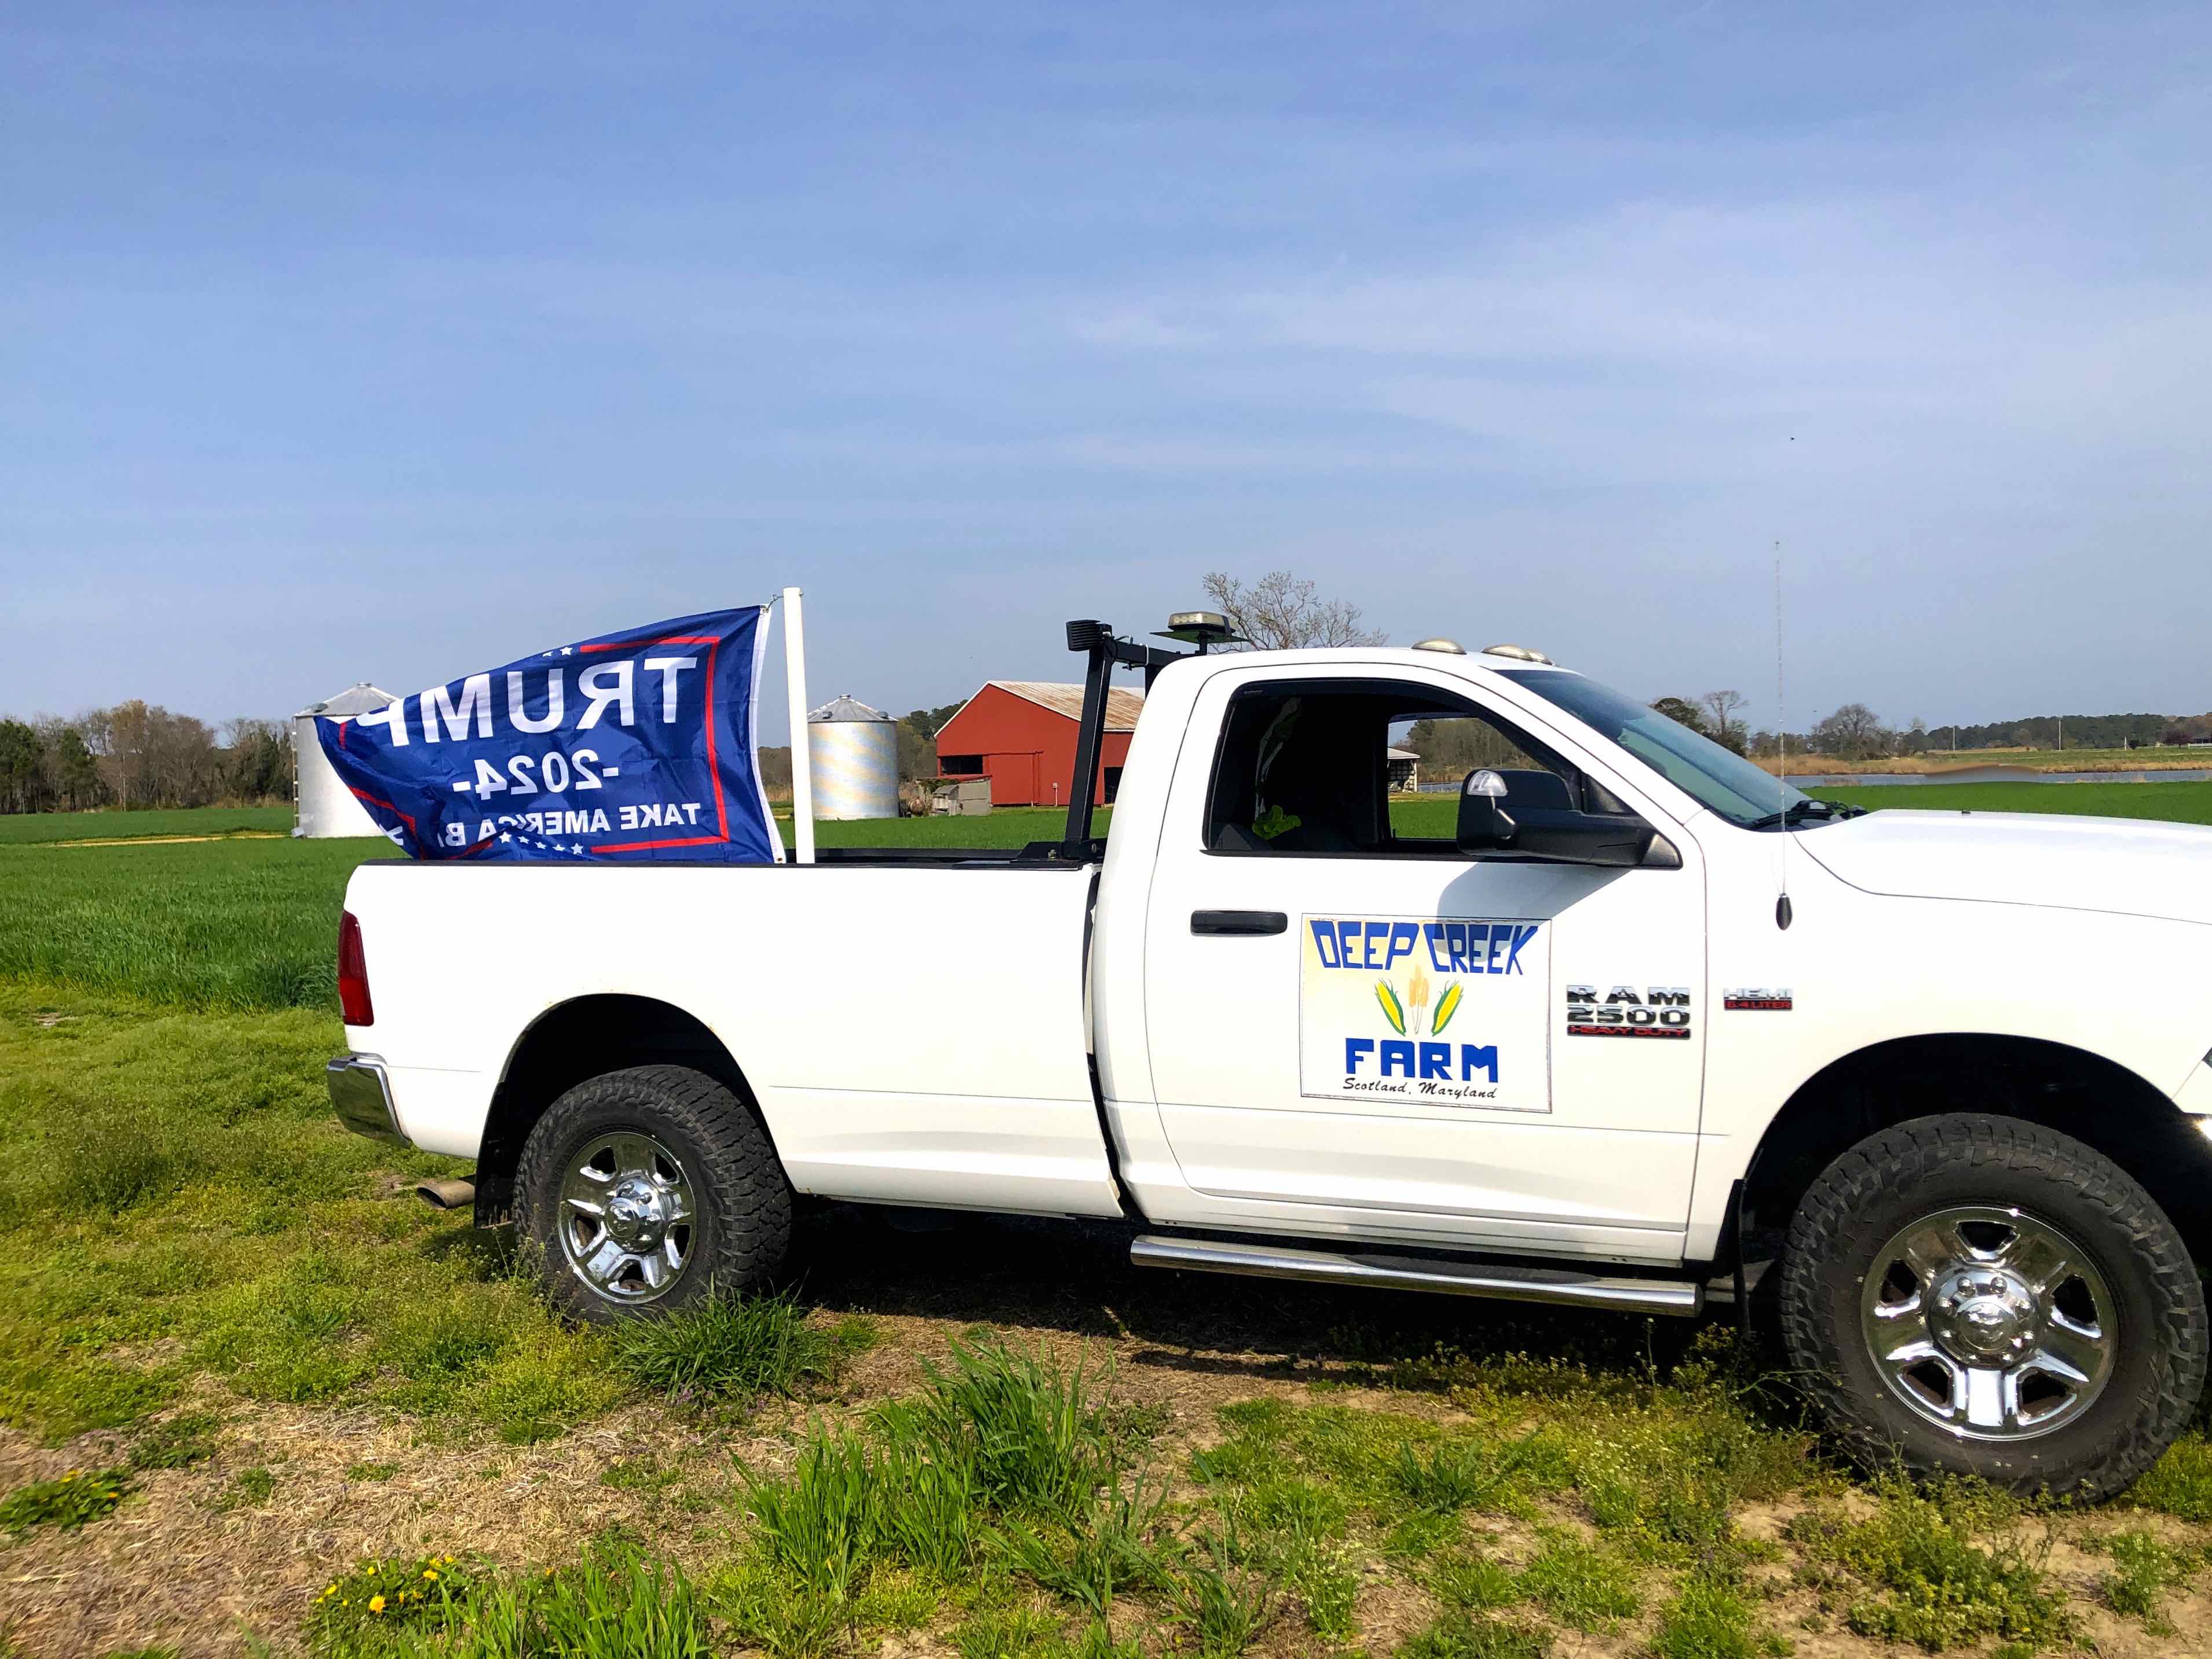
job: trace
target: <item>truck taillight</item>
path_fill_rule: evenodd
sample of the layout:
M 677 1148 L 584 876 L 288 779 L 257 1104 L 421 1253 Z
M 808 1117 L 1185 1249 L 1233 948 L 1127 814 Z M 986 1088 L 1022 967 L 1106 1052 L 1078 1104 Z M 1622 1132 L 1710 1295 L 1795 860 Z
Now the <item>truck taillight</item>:
M 374 1017 L 367 966 L 359 923 L 350 911 L 342 913 L 337 947 L 337 981 L 344 1024 L 352 1026 L 373 1026 Z

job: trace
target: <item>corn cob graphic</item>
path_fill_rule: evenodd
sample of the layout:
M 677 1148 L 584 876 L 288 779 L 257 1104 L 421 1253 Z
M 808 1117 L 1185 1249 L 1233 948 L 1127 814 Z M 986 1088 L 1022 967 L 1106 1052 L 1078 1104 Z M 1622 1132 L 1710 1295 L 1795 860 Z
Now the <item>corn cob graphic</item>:
M 1407 1030 L 1407 1020 L 1405 1009 L 1388 979 L 1381 979 L 1376 982 L 1376 993 L 1378 1002 L 1391 1026 L 1402 1036 Z
M 1431 1028 L 1432 1034 L 1441 1034 L 1456 1010 L 1462 999 L 1462 986 L 1454 984 L 1446 989 L 1435 1005 Z

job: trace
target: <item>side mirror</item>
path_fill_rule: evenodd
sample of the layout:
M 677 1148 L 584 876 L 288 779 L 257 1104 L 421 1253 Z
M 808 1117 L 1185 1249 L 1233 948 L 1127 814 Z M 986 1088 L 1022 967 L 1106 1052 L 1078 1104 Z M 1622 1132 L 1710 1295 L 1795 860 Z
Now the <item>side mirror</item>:
M 1653 863 L 1679 868 L 1680 858 L 1650 825 L 1633 814 L 1588 814 L 1572 806 L 1565 781 L 1546 771 L 1505 772 L 1486 769 L 1469 773 L 1460 790 L 1457 845 L 1462 854 L 1507 853 L 1532 861 L 1624 869 Z M 1656 842 L 1664 853 L 1652 858 Z
M 1481 769 L 1468 772 L 1460 790 L 1455 839 L 1458 850 L 1466 855 L 1513 847 L 1519 825 L 1503 806 L 1510 790 L 1507 781 L 1497 770 Z

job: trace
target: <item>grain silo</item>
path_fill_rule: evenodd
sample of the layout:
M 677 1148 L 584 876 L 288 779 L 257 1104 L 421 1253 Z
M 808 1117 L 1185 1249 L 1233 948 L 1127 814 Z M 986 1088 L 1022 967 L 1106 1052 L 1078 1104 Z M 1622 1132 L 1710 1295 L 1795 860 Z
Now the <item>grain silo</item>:
M 811 711 L 808 717 L 813 815 L 817 820 L 894 818 L 899 814 L 896 724 L 890 716 L 846 695 Z
M 309 705 L 295 717 L 295 836 L 320 839 L 376 836 L 384 833 L 332 768 L 317 737 L 317 718 L 348 719 L 383 708 L 396 699 L 391 694 L 362 681 L 326 700 Z

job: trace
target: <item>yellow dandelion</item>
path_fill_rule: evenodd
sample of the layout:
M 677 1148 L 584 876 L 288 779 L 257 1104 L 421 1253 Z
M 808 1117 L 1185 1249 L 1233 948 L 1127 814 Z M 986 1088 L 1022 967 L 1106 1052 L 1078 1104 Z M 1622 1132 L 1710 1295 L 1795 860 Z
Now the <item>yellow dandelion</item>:
M 379 1595 L 371 1599 L 368 1605 L 370 1612 L 374 1614 L 380 1614 L 384 1609 L 386 1603 L 384 1595 Z
M 428 1581 L 435 1582 L 440 1578 L 440 1573 L 433 1568 L 425 1568 L 422 1574 L 422 1578 Z

